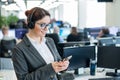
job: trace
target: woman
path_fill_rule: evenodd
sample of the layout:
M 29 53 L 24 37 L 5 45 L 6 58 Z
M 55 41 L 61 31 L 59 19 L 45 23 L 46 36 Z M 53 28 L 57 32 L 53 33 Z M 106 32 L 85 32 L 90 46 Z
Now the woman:
M 99 33 L 97 38 L 108 37 L 113 37 L 115 35 L 111 34 L 110 33 L 109 29 L 104 27 L 104 28 L 101 29 Z
M 72 27 L 71 29 L 71 33 L 67 36 L 67 42 L 77 41 L 81 41 L 81 37 L 79 33 L 77 32 L 77 28 L 76 27 Z
M 50 14 L 45 10 L 42 8 L 36 7 L 29 10 L 28 9 L 25 13 L 27 17 L 27 19 L 29 31 L 24 37 L 22 41 L 18 44 L 16 46 L 13 50 L 13 54 L 12 58 L 14 67 L 16 74 L 18 80 L 58 80 L 56 76 L 56 72 L 57 73 L 61 71 L 66 70 L 69 64 L 69 62 L 68 60 L 64 61 L 60 61 L 61 59 L 57 51 L 53 41 L 51 38 L 45 38 L 46 33 L 47 31 L 47 27 L 50 21 Z

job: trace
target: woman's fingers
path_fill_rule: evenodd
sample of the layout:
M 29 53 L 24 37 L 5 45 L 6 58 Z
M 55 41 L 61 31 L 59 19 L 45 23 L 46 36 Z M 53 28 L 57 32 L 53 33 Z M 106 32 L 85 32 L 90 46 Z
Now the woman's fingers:
M 54 62 L 52 63 L 53 69 L 56 71 L 54 72 L 59 72 L 67 69 L 69 65 L 69 61 L 62 61 L 58 62 Z

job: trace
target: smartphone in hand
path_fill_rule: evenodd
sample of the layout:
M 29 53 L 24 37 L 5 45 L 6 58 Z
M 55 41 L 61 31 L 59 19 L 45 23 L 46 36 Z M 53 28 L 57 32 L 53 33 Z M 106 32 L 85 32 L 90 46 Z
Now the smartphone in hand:
M 61 60 L 63 61 L 70 60 L 72 57 L 72 55 L 71 55 L 67 57 L 63 59 Z

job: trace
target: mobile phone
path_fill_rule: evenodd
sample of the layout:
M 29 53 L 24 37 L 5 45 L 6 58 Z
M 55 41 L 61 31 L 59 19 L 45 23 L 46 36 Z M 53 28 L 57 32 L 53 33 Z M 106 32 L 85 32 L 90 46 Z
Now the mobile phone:
M 63 59 L 61 60 L 63 61 L 70 60 L 72 57 L 72 55 L 71 55 L 67 57 Z

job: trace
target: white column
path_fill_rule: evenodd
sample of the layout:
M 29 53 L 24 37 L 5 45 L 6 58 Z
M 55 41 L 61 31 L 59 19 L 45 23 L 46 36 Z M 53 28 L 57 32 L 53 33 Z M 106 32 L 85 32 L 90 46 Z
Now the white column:
M 60 4 L 58 7 L 58 18 L 59 20 L 63 20 L 63 4 Z
M 78 0 L 78 27 L 82 28 L 80 27 L 86 27 L 86 0 Z

